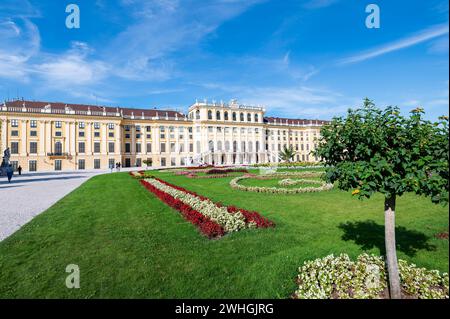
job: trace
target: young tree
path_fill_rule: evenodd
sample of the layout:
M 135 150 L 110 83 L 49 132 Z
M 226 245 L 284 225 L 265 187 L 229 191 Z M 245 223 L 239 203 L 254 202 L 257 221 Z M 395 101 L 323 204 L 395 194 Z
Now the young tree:
M 416 108 L 409 117 L 402 116 L 398 107 L 390 106 L 383 110 L 376 108 L 373 102 L 366 98 L 363 107 L 355 110 L 348 110 L 346 118 L 338 117 L 333 119 L 330 124 L 323 127 L 317 148 L 314 152 L 325 164 L 327 181 L 331 183 L 337 182 L 339 188 L 343 190 L 353 190 L 352 194 L 362 198 L 369 198 L 376 192 L 384 194 L 386 260 L 388 269 L 391 298 L 401 298 L 401 291 L 396 252 L 395 233 L 395 212 L 396 198 L 406 192 L 410 192 L 430 197 L 433 203 L 448 203 L 449 153 L 448 117 L 440 117 L 438 122 L 433 123 L 423 119 L 424 109 Z
M 279 154 L 280 159 L 286 162 L 290 162 L 294 157 L 296 153 L 292 147 L 291 145 L 289 148 L 285 145 L 284 145 L 283 149 Z

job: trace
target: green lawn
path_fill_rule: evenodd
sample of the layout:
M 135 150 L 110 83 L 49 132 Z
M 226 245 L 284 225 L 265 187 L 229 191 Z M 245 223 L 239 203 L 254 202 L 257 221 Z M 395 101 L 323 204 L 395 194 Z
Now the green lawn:
M 159 298 L 287 298 L 297 288 L 294 280 L 299 266 L 306 260 L 344 252 L 354 257 L 364 251 L 379 254 L 384 250 L 383 201 L 381 195 L 367 201 L 359 201 L 346 192 L 335 190 L 319 193 L 288 195 L 251 193 L 233 190 L 227 185 L 233 177 L 213 179 L 191 179 L 166 172 L 154 174 L 220 202 L 258 211 L 278 224 L 272 229 L 247 230 L 228 235 L 218 240 L 209 240 L 199 234 L 195 227 L 183 219 L 179 213 L 169 208 L 141 186 L 138 182 L 126 173 L 115 173 L 94 177 L 0 244 L 0 298 L 31 297 L 120 298 L 124 297 Z M 427 268 L 448 271 L 448 240 L 434 238 L 436 233 L 448 230 L 448 207 L 435 206 L 427 199 L 408 194 L 397 201 L 397 233 L 399 257 Z M 78 264 L 81 272 L 81 289 L 67 289 L 65 285 L 67 264 Z

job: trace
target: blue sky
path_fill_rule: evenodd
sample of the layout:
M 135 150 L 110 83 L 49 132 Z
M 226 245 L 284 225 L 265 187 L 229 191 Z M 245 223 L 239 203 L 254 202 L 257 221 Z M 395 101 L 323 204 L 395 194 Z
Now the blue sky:
M 449 65 L 448 2 L 439 0 L 418 1 L 388 0 L 306 0 L 302 1 L 236 0 L 82 0 L 62 1 L 40 0 L 0 0 L 0 99 L 20 97 L 27 99 L 135 107 L 185 109 L 197 99 L 225 101 L 235 98 L 244 103 L 266 106 L 268 115 L 328 119 L 360 104 L 363 97 L 371 97 L 379 106 L 398 105 L 406 112 L 419 105 L 424 107 L 430 119 L 448 113 L 449 85 Z M 81 12 L 80 29 L 68 29 L 65 25 L 66 16 L 65 7 L 71 3 L 77 4 Z M 367 29 L 365 6 L 374 2 L 380 7 L 381 28 Z

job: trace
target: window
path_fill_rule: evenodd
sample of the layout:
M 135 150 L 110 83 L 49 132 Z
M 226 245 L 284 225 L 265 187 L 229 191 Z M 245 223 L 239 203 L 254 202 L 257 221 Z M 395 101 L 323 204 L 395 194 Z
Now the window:
M 100 159 L 94 159 L 94 169 L 100 169 L 100 163 L 101 165 Z
M 131 151 L 131 144 L 129 143 L 125 143 L 125 151 L 126 153 L 130 153 Z
M 80 170 L 84 170 L 85 168 L 85 160 L 83 159 L 79 159 L 78 162 L 78 169 Z
M 35 120 L 31 120 L 30 123 L 30 128 L 37 128 L 37 121 Z
M 96 131 L 94 133 L 94 137 L 98 137 L 96 138 L 100 137 L 100 132 Z
M 142 149 L 141 151 L 141 143 L 136 143 L 136 153 L 141 153 Z
M 228 121 L 229 119 L 227 110 L 225 113 L 224 111 L 224 120 Z
M 11 142 L 11 148 L 10 146 L 11 152 L 11 154 L 18 154 L 19 152 L 19 142 Z
M 130 134 L 125 134 L 125 138 L 128 139 L 130 138 Z
M 190 143 L 189 146 L 189 152 L 192 152 L 190 153 L 194 152 L 193 145 L 193 143 Z
M 220 120 L 221 118 L 221 116 L 220 111 L 216 111 L 216 120 Z
M 108 123 L 108 128 L 111 130 L 115 128 L 115 127 L 114 123 Z
M 18 127 L 18 120 L 16 119 L 12 119 L 11 122 L 11 127 Z
M 37 131 L 33 130 L 31 131 L 30 132 L 30 136 L 32 137 L 36 137 L 37 135 Z
M 146 137 L 147 139 L 151 139 L 151 134 L 147 134 Z
M 255 122 L 259 122 L 259 118 L 258 114 L 255 114 L 254 116 L 254 120 Z
M 161 166 L 166 166 L 166 158 L 161 158 Z
M 29 163 L 29 171 L 32 172 L 37 171 L 37 161 L 35 160 L 30 160 Z
M 60 131 L 56 131 L 55 134 L 56 137 L 61 137 L 62 136 L 62 132 Z
M 55 160 L 55 171 L 61 171 L 62 169 L 62 160 Z
M 175 143 L 170 143 L 170 152 L 175 152 Z
M 146 132 L 151 132 L 151 126 L 146 126 Z
M 18 161 L 10 161 L 10 163 L 13 169 L 13 171 L 17 171 L 18 165 Z
M 108 152 L 110 153 L 114 153 L 115 151 L 115 143 L 113 142 L 109 142 L 108 145 Z
M 100 129 L 100 123 L 98 122 L 94 122 L 94 129 Z
M 232 114 L 232 120 L 235 121 L 237 120 L 236 114 L 234 111 Z
M 141 158 L 137 158 L 136 161 L 136 165 L 137 167 L 141 167 L 142 165 L 142 159 Z
M 161 143 L 160 146 L 160 152 L 166 152 L 166 144 L 165 143 Z
M 244 120 L 244 113 L 240 113 L 240 121 L 243 122 Z
M 249 113 L 247 113 L 247 121 L 250 122 L 251 122 L 251 114 Z
M 176 159 L 175 158 L 171 158 L 171 166 L 176 166 Z
M 136 139 L 140 139 L 141 138 L 141 134 L 137 133 L 139 134 L 136 134 Z
M 187 165 L 186 164 L 185 159 L 183 156 L 180 161 L 180 165 L 183 166 Z
M 125 127 L 124 125 L 125 131 L 129 132 L 130 130 L 130 126 L 129 125 L 125 125 Z
M 54 148 L 54 153 L 57 154 L 62 154 L 62 143 L 58 141 L 56 143 L 55 141 Z
M 136 125 L 135 127 L 136 131 L 141 131 L 141 126 L 140 125 Z
M 146 151 L 147 153 L 151 153 L 152 151 L 152 144 L 151 143 L 147 143 L 146 146 Z
M 115 167 L 115 160 L 114 158 L 110 158 L 108 161 L 108 166 L 110 169 Z
M 16 137 L 19 135 L 18 132 L 18 130 L 14 130 L 12 131 L 11 132 L 11 136 Z
M 109 132 L 108 135 L 111 139 L 112 138 L 114 137 L 114 132 Z
M 78 145 L 78 152 L 81 153 L 85 153 L 85 142 L 79 142 Z
M 212 120 L 212 111 L 210 110 L 208 110 L 208 120 Z
M 78 133 L 79 137 L 84 137 L 85 135 L 84 131 L 79 131 L 79 135 Z
M 60 121 L 55 121 L 55 128 L 61 128 L 62 126 L 62 122 Z
M 94 142 L 94 153 L 100 153 L 100 142 Z
M 37 142 L 30 142 L 30 154 L 37 154 Z
M 195 114 L 196 114 L 196 118 L 197 120 L 200 119 L 200 112 L 198 109 Z
M 85 123 L 83 122 L 79 122 L 79 127 L 80 129 L 84 129 L 85 127 Z

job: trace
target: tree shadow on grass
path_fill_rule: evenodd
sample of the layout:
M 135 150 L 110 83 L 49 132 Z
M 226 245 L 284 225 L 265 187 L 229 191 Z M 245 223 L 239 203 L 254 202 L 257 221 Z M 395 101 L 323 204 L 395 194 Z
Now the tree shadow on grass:
M 379 249 L 381 254 L 385 255 L 385 248 L 384 225 L 378 224 L 371 220 L 362 221 L 342 223 L 337 227 L 344 231 L 342 239 L 346 241 L 353 241 L 364 250 L 369 250 L 375 247 Z M 423 233 L 413 230 L 409 230 L 402 226 L 397 226 L 395 231 L 396 235 L 396 244 L 397 250 L 402 252 L 411 257 L 415 255 L 420 250 L 424 250 L 431 251 L 436 250 L 436 246 L 432 245 L 428 243 L 429 237 Z

